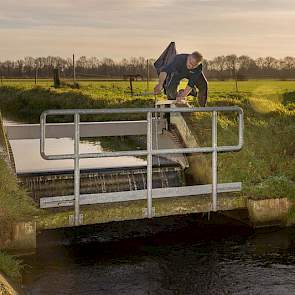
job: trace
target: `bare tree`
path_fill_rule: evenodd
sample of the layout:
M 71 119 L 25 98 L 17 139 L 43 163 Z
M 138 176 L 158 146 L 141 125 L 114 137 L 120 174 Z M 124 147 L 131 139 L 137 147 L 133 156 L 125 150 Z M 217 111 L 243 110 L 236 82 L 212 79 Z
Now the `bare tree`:
M 222 80 L 232 78 L 236 80 L 251 78 L 274 78 L 295 79 L 295 57 L 289 56 L 282 59 L 276 59 L 273 57 L 261 57 L 254 60 L 246 55 L 238 56 L 232 54 L 225 56 L 218 56 L 210 60 L 204 60 L 203 67 L 207 77 L 211 79 L 217 79 Z M 158 77 L 153 66 L 154 59 L 150 58 L 138 57 L 124 58 L 118 62 L 108 57 L 102 58 L 81 56 L 76 63 L 76 68 L 78 76 L 83 77 L 88 77 L 121 78 L 125 75 L 139 75 L 145 78 L 147 62 L 149 63 L 150 77 L 152 79 Z M 63 78 L 72 78 L 72 58 L 62 58 L 57 56 L 37 57 L 26 56 L 24 59 L 12 60 L 7 60 L 0 62 L 0 68 L 4 77 L 23 77 L 34 78 L 38 68 L 38 77 L 45 78 L 52 77 L 53 69 L 56 67 L 60 69 Z

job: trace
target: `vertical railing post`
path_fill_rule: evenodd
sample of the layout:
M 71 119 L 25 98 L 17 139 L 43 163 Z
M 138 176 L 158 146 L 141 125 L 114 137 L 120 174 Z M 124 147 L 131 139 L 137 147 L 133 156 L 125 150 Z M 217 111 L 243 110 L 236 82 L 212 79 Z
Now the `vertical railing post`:
M 40 118 L 40 154 L 43 155 L 45 154 L 45 146 L 46 128 L 45 130 L 46 126 L 46 115 L 45 117 L 43 113 Z
M 74 116 L 74 124 L 75 128 L 74 141 L 74 157 L 75 155 L 74 162 L 74 194 L 75 198 L 74 207 L 74 223 L 77 227 L 80 223 L 80 210 L 79 206 L 80 190 L 80 177 L 79 156 L 79 150 L 80 134 L 80 130 L 79 125 L 80 117 L 79 113 L 75 113 Z
M 212 156 L 212 207 L 213 211 L 217 211 L 217 112 L 215 111 L 213 111 L 212 118 L 212 145 L 213 149 Z
M 152 210 L 152 152 L 152 113 L 148 111 L 147 116 L 147 153 L 148 151 L 147 160 L 147 215 L 148 219 L 153 217 Z
M 239 146 L 242 147 L 243 145 L 243 133 L 244 127 L 243 112 L 239 112 L 238 119 L 239 117 L 239 123 L 238 121 L 239 125 Z

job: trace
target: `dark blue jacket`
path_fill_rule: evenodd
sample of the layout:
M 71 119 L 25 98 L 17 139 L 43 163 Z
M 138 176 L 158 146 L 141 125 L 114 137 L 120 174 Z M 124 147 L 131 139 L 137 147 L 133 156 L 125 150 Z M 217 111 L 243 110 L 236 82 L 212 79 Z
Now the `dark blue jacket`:
M 187 57 L 188 59 L 189 54 L 177 54 L 174 58 L 171 63 L 168 64 L 161 69 L 161 72 L 166 72 L 168 76 L 169 75 L 173 73 L 175 79 L 179 79 L 179 81 L 184 78 L 189 79 L 188 84 L 192 89 L 195 85 L 196 87 L 196 82 L 202 73 L 202 64 L 200 64 L 195 68 L 191 70 L 188 69 L 186 65 Z

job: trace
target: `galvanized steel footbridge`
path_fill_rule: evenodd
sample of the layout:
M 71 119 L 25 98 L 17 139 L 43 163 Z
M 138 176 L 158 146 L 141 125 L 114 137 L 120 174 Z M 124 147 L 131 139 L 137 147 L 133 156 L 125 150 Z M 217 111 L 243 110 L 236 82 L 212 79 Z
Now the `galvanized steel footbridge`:
M 144 216 L 150 218 L 157 216 L 153 202 L 154 200 L 171 198 L 211 194 L 212 198 L 208 211 L 216 211 L 222 209 L 219 205 L 218 200 L 218 193 L 226 192 L 241 191 L 241 182 L 231 183 L 217 183 L 217 156 L 219 152 L 232 152 L 241 150 L 243 143 L 243 110 L 239 107 L 233 106 L 221 107 L 185 108 L 163 107 L 149 108 L 111 109 L 78 109 L 56 110 L 48 110 L 42 113 L 40 119 L 40 127 L 36 129 L 36 133 L 41 132 L 40 151 L 42 157 L 47 160 L 57 160 L 72 159 L 74 162 L 74 195 L 69 195 L 41 198 L 40 203 L 40 208 L 48 208 L 74 206 L 74 225 L 78 226 L 83 223 L 83 216 L 80 211 L 80 205 L 106 204 L 126 202 L 130 203 L 140 200 L 146 200 L 146 208 L 143 208 Z M 80 194 L 80 160 L 84 159 L 104 157 L 120 157 L 123 156 L 147 156 L 147 180 L 146 189 L 138 190 L 106 193 L 84 194 Z M 153 174 L 152 157 L 155 156 L 171 154 L 192 154 L 195 153 L 212 153 L 212 184 L 206 185 L 198 185 L 167 188 L 152 188 Z M 182 113 L 192 113 L 194 112 L 207 112 L 212 113 L 212 145 L 207 147 L 166 148 L 162 149 L 153 147 L 154 133 L 158 134 L 167 124 L 163 114 L 169 114 L 172 116 Z M 81 137 L 129 135 L 135 135 L 142 134 L 146 134 L 146 139 L 147 145 L 145 150 L 121 151 L 90 153 L 79 153 L 79 143 Z M 236 113 L 238 118 L 238 144 L 229 146 L 218 146 L 217 137 L 218 130 L 217 125 L 217 120 L 219 112 L 229 112 Z M 70 154 L 50 155 L 45 153 L 46 138 L 51 137 L 60 137 L 64 134 L 59 133 L 59 128 L 62 124 L 68 128 L 67 135 L 71 135 L 74 139 L 74 153 Z M 95 122 L 80 122 L 80 115 L 119 114 L 135 114 L 146 114 L 146 120 L 139 121 Z M 59 116 L 72 115 L 74 118 L 74 123 L 47 124 L 47 116 Z

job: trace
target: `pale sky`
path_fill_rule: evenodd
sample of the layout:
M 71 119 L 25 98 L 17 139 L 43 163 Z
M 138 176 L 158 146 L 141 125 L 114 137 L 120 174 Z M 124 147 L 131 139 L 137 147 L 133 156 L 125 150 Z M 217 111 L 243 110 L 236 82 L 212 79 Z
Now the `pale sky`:
M 240 55 L 245 54 L 252 57 L 265 56 L 283 57 L 295 55 L 295 0 L 106 0 L 0 0 L 0 60 L 22 58 L 26 56 L 46 56 L 50 55 L 66 57 L 74 53 L 78 56 L 111 57 L 115 59 L 134 56 L 157 57 L 170 41 L 175 41 L 178 52 L 190 52 L 197 49 L 202 52 L 205 58 L 210 59 L 216 56 L 234 53 Z

